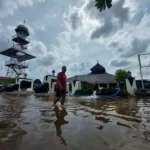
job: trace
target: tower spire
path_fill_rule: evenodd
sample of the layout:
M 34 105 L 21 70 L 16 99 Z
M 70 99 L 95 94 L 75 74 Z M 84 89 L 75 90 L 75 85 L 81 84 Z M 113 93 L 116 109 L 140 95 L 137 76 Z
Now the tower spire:
M 25 25 L 26 21 L 24 19 L 23 24 L 24 25 Z
M 99 64 L 99 60 L 97 60 L 97 64 Z

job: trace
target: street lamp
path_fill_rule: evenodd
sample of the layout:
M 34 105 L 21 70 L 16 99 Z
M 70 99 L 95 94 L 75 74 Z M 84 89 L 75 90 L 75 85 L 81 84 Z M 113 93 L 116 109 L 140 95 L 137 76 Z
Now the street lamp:
M 144 89 L 143 77 L 142 73 L 142 69 L 140 57 L 140 53 L 138 56 L 139 63 L 140 73 L 141 77 L 142 87 Z
M 55 71 L 55 70 L 52 70 L 52 74 L 54 77 Z
M 150 55 L 150 53 L 147 53 L 143 54 L 138 54 L 138 58 L 140 71 L 141 78 L 142 84 L 142 88 L 144 89 L 143 77 L 142 72 L 142 68 L 149 67 L 150 67 L 150 65 L 146 66 L 142 66 L 141 63 L 141 61 L 140 56 L 143 55 Z
M 26 80 L 27 75 L 25 72 L 24 77 Z
M 0 69 L 2 70 L 2 66 L 0 66 Z M 2 71 L 1 71 L 1 72 L 2 72 Z

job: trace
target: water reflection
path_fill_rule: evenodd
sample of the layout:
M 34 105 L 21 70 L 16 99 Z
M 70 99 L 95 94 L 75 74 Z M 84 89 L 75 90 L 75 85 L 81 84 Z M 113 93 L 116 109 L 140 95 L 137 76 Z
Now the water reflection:
M 111 122 L 111 120 L 110 122 L 108 117 L 108 119 L 104 117 L 100 117 L 96 116 L 95 119 L 96 120 L 103 121 L 101 122 L 106 123 Z
M 102 130 L 103 128 L 103 126 L 101 124 L 98 128 L 97 126 L 97 129 Z
M 117 125 L 122 126 L 129 128 L 131 128 L 131 129 L 133 128 L 128 125 L 118 122 L 117 121 Z
M 66 141 L 62 136 L 62 131 L 61 126 L 69 123 L 67 122 L 69 121 L 64 120 L 64 119 L 67 114 L 67 112 L 65 108 L 61 108 L 61 109 L 57 106 L 56 105 L 54 109 L 57 120 L 54 122 L 54 124 L 56 128 L 56 134 L 59 138 L 60 136 L 60 139 L 62 143 L 62 144 L 67 145 Z
M 133 98 L 129 100 L 120 101 L 120 103 L 117 103 L 116 106 L 116 111 L 118 114 L 130 116 L 136 116 L 137 112 L 138 114 L 139 107 L 137 105 L 137 99 L 133 99 Z
M 144 131 L 145 139 L 150 142 L 150 132 L 146 131 Z
M 149 101 L 145 99 L 144 104 L 141 99 L 137 100 L 133 98 L 127 99 L 92 99 L 68 98 L 66 101 L 65 106 L 67 109 L 61 107 L 53 106 L 53 99 L 51 96 L 49 101 L 46 97 L 40 97 L 34 96 L 30 97 L 16 96 L 10 96 L 6 95 L 6 97 L 0 97 L 0 149 L 5 150 L 22 150 L 29 149 L 27 150 L 54 149 L 99 149 L 100 146 L 102 150 L 103 149 L 110 150 L 114 149 L 118 150 L 123 149 L 130 149 L 135 146 L 137 150 L 142 149 L 150 149 L 150 131 L 149 117 L 147 113 L 149 110 Z M 8 145 L 8 143 L 12 144 L 16 145 L 14 146 Z M 5 146 L 9 146 L 9 149 L 4 147 Z M 30 149 L 27 147 L 31 147 Z

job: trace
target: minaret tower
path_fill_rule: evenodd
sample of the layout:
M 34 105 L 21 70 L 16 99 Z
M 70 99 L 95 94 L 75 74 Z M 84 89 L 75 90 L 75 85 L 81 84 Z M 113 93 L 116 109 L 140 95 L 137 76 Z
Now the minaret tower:
M 5 66 L 8 67 L 6 75 L 6 77 L 10 77 L 12 78 L 17 77 L 23 76 L 25 79 L 27 75 L 25 72 L 25 68 L 26 69 L 30 66 L 25 61 L 35 58 L 35 57 L 27 53 L 27 47 L 30 42 L 29 41 L 27 38 L 29 36 L 29 32 L 27 27 L 24 25 L 18 25 L 16 29 L 15 28 L 16 35 L 15 35 L 12 37 L 13 45 L 12 47 L 5 50 L 0 53 L 1 54 L 10 57 L 10 60 L 5 62 Z

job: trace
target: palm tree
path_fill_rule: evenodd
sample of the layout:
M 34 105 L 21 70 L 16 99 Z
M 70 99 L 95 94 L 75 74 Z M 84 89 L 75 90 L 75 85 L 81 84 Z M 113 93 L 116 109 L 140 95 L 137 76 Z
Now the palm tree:
M 108 6 L 106 7 L 110 9 L 112 6 L 112 0 L 95 0 L 96 2 L 95 6 L 98 7 L 96 8 L 100 10 L 100 12 L 105 10 L 106 6 Z

